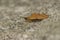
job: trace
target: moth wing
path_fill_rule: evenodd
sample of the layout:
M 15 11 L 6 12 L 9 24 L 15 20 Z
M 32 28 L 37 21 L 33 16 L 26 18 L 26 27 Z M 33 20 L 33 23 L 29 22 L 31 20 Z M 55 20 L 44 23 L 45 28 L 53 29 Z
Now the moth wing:
M 44 19 L 48 18 L 48 15 L 42 14 L 38 15 L 37 14 L 37 19 Z

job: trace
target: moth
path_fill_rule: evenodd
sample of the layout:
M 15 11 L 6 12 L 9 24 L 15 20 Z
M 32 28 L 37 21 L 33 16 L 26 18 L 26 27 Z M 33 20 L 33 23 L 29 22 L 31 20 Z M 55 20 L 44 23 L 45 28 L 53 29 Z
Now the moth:
M 43 13 L 44 14 L 34 13 L 33 13 L 29 16 L 24 18 L 26 19 L 26 20 L 30 22 L 32 21 L 36 22 L 34 21 L 42 21 L 43 19 L 47 19 L 48 17 L 49 16 Z

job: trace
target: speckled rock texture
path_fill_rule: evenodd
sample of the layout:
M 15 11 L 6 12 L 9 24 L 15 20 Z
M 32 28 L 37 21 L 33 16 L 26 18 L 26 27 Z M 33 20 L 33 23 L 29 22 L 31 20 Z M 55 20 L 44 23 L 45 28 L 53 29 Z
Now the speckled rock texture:
M 60 0 L 0 0 L 0 40 L 60 40 Z M 50 16 L 48 18 L 43 20 L 44 21 L 38 21 L 40 22 L 36 21 L 38 22 L 25 22 L 27 21 L 23 18 L 30 15 L 33 13 L 44 13 Z

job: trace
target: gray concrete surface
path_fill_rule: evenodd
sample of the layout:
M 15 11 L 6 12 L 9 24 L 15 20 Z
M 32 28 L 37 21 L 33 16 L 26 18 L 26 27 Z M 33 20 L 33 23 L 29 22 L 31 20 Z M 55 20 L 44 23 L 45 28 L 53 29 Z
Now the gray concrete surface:
M 60 0 L 0 0 L 0 40 L 60 40 Z M 35 12 L 36 13 L 45 13 L 49 15 L 49 18 L 44 20 L 40 22 L 31 22 L 31 23 L 24 21 L 26 20 L 22 17 L 25 17 L 30 15 Z

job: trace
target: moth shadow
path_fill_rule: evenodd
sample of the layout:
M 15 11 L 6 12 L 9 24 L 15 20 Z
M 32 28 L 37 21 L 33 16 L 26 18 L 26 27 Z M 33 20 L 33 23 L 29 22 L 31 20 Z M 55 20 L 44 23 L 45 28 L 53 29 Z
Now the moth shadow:
M 39 22 L 43 20 L 44 19 L 34 19 L 30 21 L 34 22 Z

